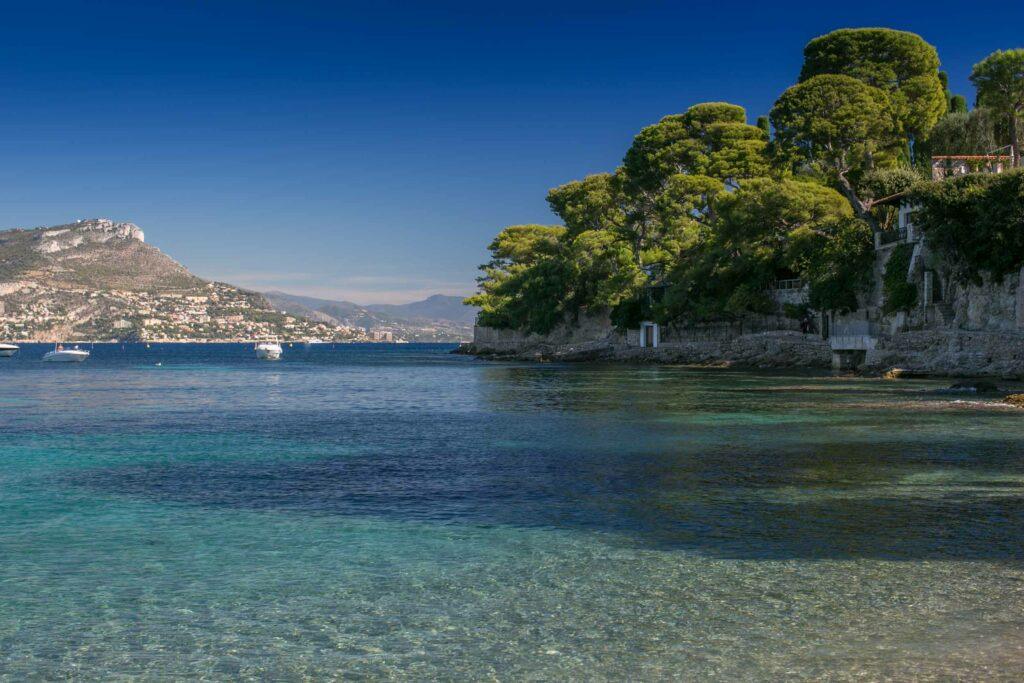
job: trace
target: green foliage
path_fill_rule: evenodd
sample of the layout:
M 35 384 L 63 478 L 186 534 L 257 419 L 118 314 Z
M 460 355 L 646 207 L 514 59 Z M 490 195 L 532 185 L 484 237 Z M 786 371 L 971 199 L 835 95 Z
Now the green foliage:
M 860 179 L 858 186 L 860 193 L 864 196 L 874 200 L 885 198 L 911 189 L 923 180 L 922 176 L 917 172 L 907 167 L 899 167 L 884 169 L 874 169 L 865 173 Z
M 701 249 L 680 261 L 670 278 L 672 283 L 666 296 L 665 313 L 668 317 L 701 320 L 732 318 L 748 313 L 768 313 L 775 309 L 765 290 L 783 273 L 825 281 L 833 271 L 828 263 L 820 263 L 814 251 L 832 245 L 840 226 L 852 221 L 852 211 L 847 201 L 834 190 L 807 180 L 762 178 L 751 180 L 719 202 L 720 215 L 715 230 Z M 871 245 L 870 229 L 856 221 L 867 233 L 866 244 Z M 855 267 L 863 261 L 855 258 L 847 265 Z
M 844 198 L 834 190 L 814 182 L 797 179 L 785 179 L 777 181 L 761 177 L 749 182 L 720 202 L 720 210 L 722 221 L 717 238 L 734 247 L 753 244 L 766 246 L 782 240 L 791 232 L 803 227 L 813 227 L 828 221 L 852 216 L 852 210 Z
M 519 328 L 542 333 L 549 331 L 558 321 L 562 313 L 562 296 L 568 276 L 564 265 L 556 258 L 561 250 L 561 240 L 567 230 L 562 226 L 520 225 L 504 229 L 489 246 L 492 260 L 480 268 L 485 274 L 479 278 L 480 293 L 465 300 L 467 304 L 480 307 L 478 322 L 482 325 L 499 328 Z
M 1009 143 L 1005 131 L 997 122 L 991 110 L 986 107 L 977 107 L 969 113 L 961 112 L 952 112 L 943 118 L 932 130 L 927 139 L 919 144 L 919 156 L 922 161 L 928 161 L 932 155 L 977 155 L 989 153 L 996 148 Z
M 947 110 L 946 86 L 938 70 L 939 58 L 935 48 L 913 33 L 882 28 L 840 29 L 810 41 L 804 49 L 804 61 L 799 80 L 805 82 L 822 75 L 835 74 L 849 76 L 888 93 L 899 128 L 903 134 L 916 137 L 925 135 Z
M 492 254 L 492 261 L 489 267 L 505 268 L 520 265 L 530 265 L 546 257 L 552 256 L 557 252 L 559 241 L 566 231 L 563 226 L 523 225 L 511 226 L 501 231 L 489 247 Z
M 883 310 L 887 314 L 899 311 L 908 311 L 917 304 L 918 295 L 916 285 L 907 281 L 908 271 L 914 247 L 914 244 L 900 244 L 894 248 L 886 264 L 883 280 L 884 303 Z
M 799 151 L 806 160 L 822 162 L 840 173 L 868 165 L 876 151 L 893 148 L 897 141 L 897 122 L 887 94 L 882 90 L 848 76 L 840 75 L 818 75 L 789 88 L 777 101 L 771 113 L 771 120 L 776 132 L 776 139 L 785 145 Z
M 914 193 L 914 200 L 921 206 L 915 215 L 915 221 L 927 236 L 930 246 L 939 253 L 961 279 L 979 284 L 986 275 L 998 281 L 1024 267 L 1024 169 L 1003 174 L 977 174 L 962 176 L 922 186 Z
M 597 309 L 614 308 L 625 300 L 635 298 L 646 280 L 644 273 L 635 262 L 630 247 L 613 233 L 605 230 L 592 230 L 581 233 L 569 243 L 565 259 L 568 265 L 568 276 L 571 286 L 567 310 L 575 313 L 585 309 Z
M 588 176 L 581 181 L 573 181 L 549 191 L 547 200 L 553 212 L 561 218 L 571 237 L 586 231 L 604 229 L 623 226 L 626 220 L 624 204 L 625 200 L 619 180 L 615 175 L 605 173 Z
M 708 176 L 722 181 L 744 179 L 768 174 L 769 168 L 765 153 L 767 138 L 764 131 L 746 123 L 746 114 L 742 107 L 721 102 L 694 105 L 684 113 L 665 117 L 659 123 L 646 127 L 636 136 L 623 161 L 624 175 L 635 191 L 659 192 L 669 178 L 677 174 L 687 174 Z
M 480 324 L 543 333 L 588 311 L 608 311 L 617 328 L 634 328 L 644 319 L 691 322 L 730 319 L 778 310 L 770 290 L 778 279 L 800 278 L 808 284 L 811 309 L 848 312 L 857 309 L 870 284 L 875 257 L 873 231 L 888 227 L 897 217 L 896 203 L 876 200 L 906 193 L 923 205 L 919 221 L 934 248 L 946 252 L 968 277 L 1011 274 L 1024 263 L 1024 176 L 971 176 L 933 185 L 911 168 L 911 151 L 919 164 L 933 154 L 983 154 L 1014 138 L 1016 117 L 1005 118 L 1019 79 L 1006 69 L 1017 51 L 997 53 L 974 68 L 981 104 L 968 114 L 965 100 L 948 92 L 948 77 L 938 69 L 936 50 L 914 34 L 884 29 L 847 29 L 813 40 L 807 46 L 800 81 L 781 95 L 769 115 L 749 126 L 744 108 L 724 102 L 700 103 L 639 131 L 616 172 L 591 175 L 550 190 L 547 201 L 564 226 L 525 225 L 505 228 L 490 245 L 491 260 L 483 266 L 479 293 L 466 301 L 480 307 Z M 885 272 L 886 311 L 907 310 L 917 303 L 917 287 L 906 282 L 911 251 L 905 246 L 896 247 Z M 786 307 L 787 314 L 804 317 L 808 305 Z
M 785 303 L 783 306 L 783 313 L 788 318 L 797 320 L 802 319 L 810 313 L 810 306 L 807 304 L 797 304 Z
M 645 318 L 645 311 L 642 299 L 638 297 L 624 300 L 611 311 L 610 319 L 614 327 L 620 330 L 634 329 L 639 327 Z
M 811 307 L 820 310 L 833 310 L 845 313 L 859 309 L 859 296 L 869 288 L 874 259 L 874 241 L 871 227 L 864 221 L 852 218 L 833 220 L 816 231 L 804 230 L 792 235 L 789 250 L 789 260 L 794 271 L 799 272 L 810 287 L 809 302 Z
M 864 173 L 858 181 L 857 191 L 859 195 L 872 202 L 871 214 L 880 230 L 890 230 L 898 220 L 899 202 L 894 200 L 878 204 L 873 203 L 908 191 L 924 180 L 920 171 L 906 166 L 894 167 L 896 168 L 873 169 Z
M 1015 164 L 1020 165 L 1020 146 L 1019 135 L 1020 119 L 1024 114 L 1024 48 L 1004 51 L 996 51 L 974 66 L 970 78 L 978 91 L 978 104 L 990 107 L 1006 122 L 1015 159 Z

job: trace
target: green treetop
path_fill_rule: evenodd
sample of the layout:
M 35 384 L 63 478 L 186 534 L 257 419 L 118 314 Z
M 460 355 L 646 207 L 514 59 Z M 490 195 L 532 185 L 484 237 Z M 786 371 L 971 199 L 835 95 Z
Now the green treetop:
M 771 120 L 776 132 L 776 139 L 785 149 L 794 150 L 806 162 L 830 173 L 858 215 L 871 223 L 870 203 L 858 196 L 849 176 L 874 168 L 877 154 L 891 149 L 896 146 L 898 125 L 888 96 L 885 92 L 852 77 L 840 75 L 819 75 L 791 87 L 779 98 L 771 112 Z
M 619 176 L 607 173 L 588 176 L 582 180 L 573 181 L 552 189 L 548 192 L 547 201 L 553 212 L 562 219 L 571 237 L 589 230 L 615 229 L 624 226 L 626 219 L 626 206 Z
M 824 74 L 839 74 L 849 76 L 888 93 L 901 131 L 906 135 L 919 138 L 927 133 L 947 110 L 947 95 L 938 69 L 939 61 L 936 49 L 914 33 L 881 28 L 863 28 L 859 29 L 840 29 L 810 41 L 804 49 L 804 61 L 799 80 L 803 82 Z
M 746 114 L 744 108 L 728 103 L 717 102 L 694 105 L 682 114 L 672 115 L 640 131 L 625 154 L 623 165 L 616 173 L 627 200 L 626 220 L 620 232 L 631 242 L 638 263 L 661 261 L 676 247 L 694 240 L 701 228 L 713 220 L 715 198 L 726 186 L 737 187 L 743 180 L 769 174 L 770 166 L 766 152 L 768 141 L 764 130 L 746 123 Z
M 666 297 L 664 314 L 665 318 L 695 321 L 731 318 L 748 313 L 770 313 L 774 307 L 765 290 L 779 277 L 803 277 L 810 282 L 813 294 L 817 283 L 827 284 L 830 292 L 819 298 L 831 307 L 856 307 L 856 293 L 862 282 L 859 274 L 863 269 L 863 237 L 858 242 L 855 263 L 851 264 L 836 256 L 842 249 L 829 248 L 839 238 L 849 241 L 853 212 L 848 202 L 834 190 L 809 180 L 758 178 L 746 182 L 741 188 L 721 198 L 715 229 L 704 244 L 687 258 L 679 261 L 670 278 L 672 282 Z M 867 235 L 867 250 L 871 250 L 870 230 L 863 222 L 855 221 Z
M 767 175 L 769 168 L 766 156 L 767 138 L 764 130 L 746 123 L 746 112 L 741 106 L 717 102 L 694 105 L 684 113 L 665 117 L 658 123 L 643 129 L 636 137 L 624 158 L 623 171 L 630 184 L 641 191 L 660 191 L 671 176 L 678 174 L 704 175 L 724 181 L 737 181 L 747 178 Z

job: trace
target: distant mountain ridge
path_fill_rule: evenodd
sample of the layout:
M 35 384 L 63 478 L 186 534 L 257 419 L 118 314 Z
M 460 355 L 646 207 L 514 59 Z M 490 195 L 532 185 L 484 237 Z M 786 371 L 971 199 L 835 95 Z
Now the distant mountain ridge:
M 182 265 L 146 242 L 144 233 L 136 224 L 96 218 L 50 227 L 0 231 L 0 339 L 34 340 L 105 339 L 188 340 L 236 340 L 319 337 L 346 340 L 358 335 L 354 331 L 279 314 L 261 294 L 195 276 Z
M 0 340 L 113 339 L 180 340 L 249 340 L 262 338 L 448 342 L 471 339 L 473 311 L 462 307 L 459 298 L 439 295 L 411 304 L 370 306 L 272 292 L 267 295 L 194 276 L 187 268 L 146 242 L 144 233 L 136 224 L 96 218 L 50 227 L 0 231 Z
M 402 304 L 375 304 L 365 306 L 371 311 L 411 320 L 444 320 L 472 324 L 475 320 L 478 309 L 463 304 L 463 297 L 435 294 L 423 300 Z
M 460 297 L 443 295 L 433 295 L 424 300 L 403 304 L 382 304 L 362 305 L 343 300 L 332 300 L 293 294 L 279 291 L 269 291 L 262 294 L 278 311 L 333 323 L 361 327 L 368 329 L 392 329 L 402 331 L 404 338 L 442 340 L 469 339 L 472 335 L 472 327 L 477 312 L 475 308 L 464 306 Z

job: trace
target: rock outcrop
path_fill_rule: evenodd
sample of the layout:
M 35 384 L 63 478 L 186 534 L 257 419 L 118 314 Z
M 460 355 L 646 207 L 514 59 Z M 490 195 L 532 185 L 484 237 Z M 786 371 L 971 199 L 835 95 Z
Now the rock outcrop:
M 38 243 L 34 246 L 35 250 L 46 255 L 81 247 L 86 244 L 105 244 L 113 240 L 145 242 L 144 233 L 136 224 L 126 222 L 120 223 L 108 219 L 99 218 L 81 220 L 69 225 L 52 227 L 35 231 L 35 238 Z
M 635 335 L 616 331 L 606 316 L 581 317 L 579 323 L 560 325 L 548 335 L 530 334 L 515 330 L 502 330 L 478 326 L 475 330 L 474 342 L 463 346 L 459 352 L 488 358 L 556 361 L 612 361 L 644 363 L 669 363 L 695 365 L 729 365 L 766 368 L 785 367 L 828 367 L 831 360 L 829 344 L 819 336 L 792 330 L 745 331 L 712 326 L 676 330 L 664 329 L 658 348 L 641 348 Z

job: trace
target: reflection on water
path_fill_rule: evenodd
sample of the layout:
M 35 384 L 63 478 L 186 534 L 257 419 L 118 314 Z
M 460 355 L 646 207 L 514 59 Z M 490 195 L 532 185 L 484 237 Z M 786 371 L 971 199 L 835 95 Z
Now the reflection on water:
M 0 366 L 0 520 L 0 676 L 283 678 L 337 676 L 433 678 L 624 678 L 1019 677 L 1024 671 L 1022 646 L 1024 415 L 995 402 L 938 394 L 941 382 L 889 382 L 812 375 L 650 367 L 493 364 L 447 354 L 448 346 L 288 348 L 282 363 L 258 363 L 245 346 L 98 347 L 87 364 L 59 370 L 37 362 L 30 351 Z

